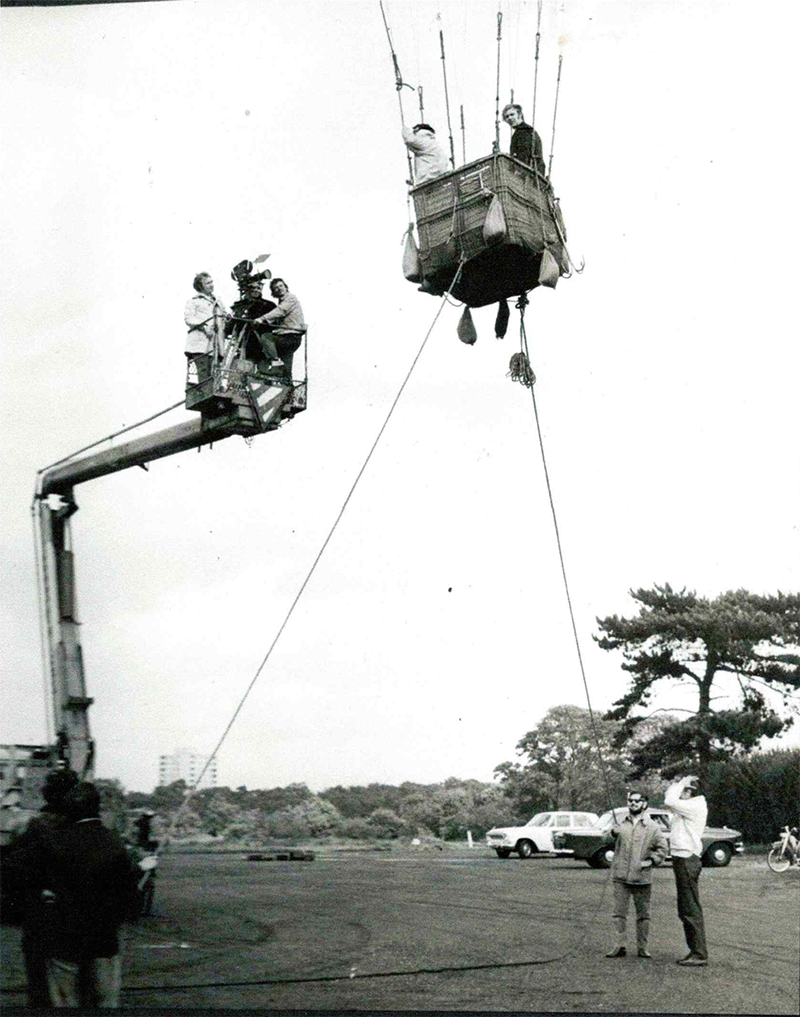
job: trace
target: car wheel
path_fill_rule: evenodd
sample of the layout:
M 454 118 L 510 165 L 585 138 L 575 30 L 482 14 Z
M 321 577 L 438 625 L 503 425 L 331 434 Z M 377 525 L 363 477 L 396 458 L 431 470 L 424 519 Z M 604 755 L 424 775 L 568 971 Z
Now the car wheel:
M 495 848 L 498 857 L 502 859 L 507 859 L 510 855 L 510 849 L 504 848 Z
M 613 849 L 609 847 L 605 847 L 595 853 L 590 860 L 590 864 L 594 863 L 592 867 L 601 868 L 610 868 L 614 855 Z
M 526 859 L 531 857 L 534 852 L 535 848 L 534 844 L 528 840 L 521 840 L 516 847 L 520 858 Z
M 706 865 L 713 867 L 723 867 L 728 865 L 732 857 L 733 852 L 729 845 L 723 843 L 719 843 L 711 846 L 706 852 L 703 859 Z

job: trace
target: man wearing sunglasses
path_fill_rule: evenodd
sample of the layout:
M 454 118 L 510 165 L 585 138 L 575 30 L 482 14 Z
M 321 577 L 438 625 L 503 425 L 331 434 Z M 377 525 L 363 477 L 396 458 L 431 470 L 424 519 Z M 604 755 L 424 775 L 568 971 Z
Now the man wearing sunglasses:
M 652 887 L 652 869 L 663 862 L 668 853 L 668 843 L 660 825 L 647 816 L 646 810 L 648 802 L 646 794 L 632 790 L 628 794 L 628 813 L 611 832 L 615 839 L 612 875 L 614 898 L 614 922 L 617 936 L 616 945 L 606 956 L 610 958 L 624 957 L 627 953 L 626 936 L 626 924 L 631 898 L 633 898 L 636 914 L 637 954 L 639 958 L 648 959 L 652 956 L 647 949 L 650 920 L 650 902 Z

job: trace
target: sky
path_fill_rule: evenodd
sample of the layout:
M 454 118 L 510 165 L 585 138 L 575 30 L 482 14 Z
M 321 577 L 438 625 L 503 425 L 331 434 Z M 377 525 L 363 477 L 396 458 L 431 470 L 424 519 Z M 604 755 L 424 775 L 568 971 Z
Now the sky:
M 3 8 L 1 53 L 2 319 L 3 330 L 0 666 L 3 694 L 0 742 L 36 743 L 48 737 L 30 511 L 37 469 L 177 402 L 184 395 L 183 310 L 196 271 L 210 271 L 223 301 L 235 300 L 231 266 L 262 253 L 300 298 L 309 322 L 309 409 L 276 432 L 247 443 L 238 437 L 79 486 L 72 525 L 83 649 L 99 777 L 117 777 L 131 791 L 155 786 L 159 756 L 184 746 L 211 752 L 268 650 L 339 511 L 440 306 L 401 277 L 407 170 L 390 52 L 378 2 L 169 1 L 64 8 Z M 712 597 L 728 589 L 798 590 L 798 475 L 794 121 L 796 10 L 784 4 L 588 2 L 543 4 L 536 119 L 581 274 L 532 294 L 526 318 L 538 407 L 575 616 L 593 707 L 605 711 L 626 689 L 621 659 L 596 647 L 597 618 L 636 610 L 628 590 L 665 582 Z M 451 776 L 487 780 L 552 705 L 586 702 L 567 606 L 529 393 L 506 375 L 520 336 L 516 310 L 504 341 L 493 337 L 494 307 L 474 311 L 479 342 L 467 348 L 456 337 L 459 308 L 445 305 L 370 463 L 268 662 L 218 754 L 220 784 L 260 787 L 442 781 Z M 467 160 L 490 153 L 495 127 L 497 3 L 389 3 L 384 6 L 404 80 L 423 89 L 426 119 L 448 137 L 438 30 L 444 31 L 451 120 L 460 152 L 459 107 L 464 106 Z M 531 115 L 537 4 L 503 2 L 500 91 Z M 419 119 L 416 93 L 402 89 L 405 121 Z M 166 427 L 192 416 L 181 406 L 145 429 Z M 653 708 L 685 708 L 689 699 L 665 691 Z M 553 114 L 558 56 L 564 57 L 555 132 Z

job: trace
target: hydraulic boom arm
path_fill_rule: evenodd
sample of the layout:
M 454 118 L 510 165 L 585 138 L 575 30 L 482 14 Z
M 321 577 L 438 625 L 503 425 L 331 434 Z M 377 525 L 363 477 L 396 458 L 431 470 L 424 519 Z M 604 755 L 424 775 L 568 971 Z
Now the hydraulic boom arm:
M 34 506 L 44 622 L 44 637 L 50 677 L 57 755 L 85 780 L 93 777 L 94 748 L 90 733 L 88 711 L 93 700 L 87 696 L 80 637 L 80 622 L 78 616 L 70 519 L 77 509 L 73 491 L 75 485 L 133 466 L 145 466 L 150 461 L 219 440 L 245 430 L 229 417 L 209 420 L 200 417 L 113 448 L 62 463 L 44 471 L 39 476 Z

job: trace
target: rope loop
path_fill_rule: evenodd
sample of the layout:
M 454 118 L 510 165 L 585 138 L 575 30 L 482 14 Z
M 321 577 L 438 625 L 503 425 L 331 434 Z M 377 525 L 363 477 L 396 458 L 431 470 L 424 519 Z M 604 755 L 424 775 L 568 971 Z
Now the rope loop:
M 512 355 L 509 364 L 509 371 L 507 377 L 511 378 L 512 382 L 517 382 L 530 389 L 537 379 L 524 352 L 518 352 Z

